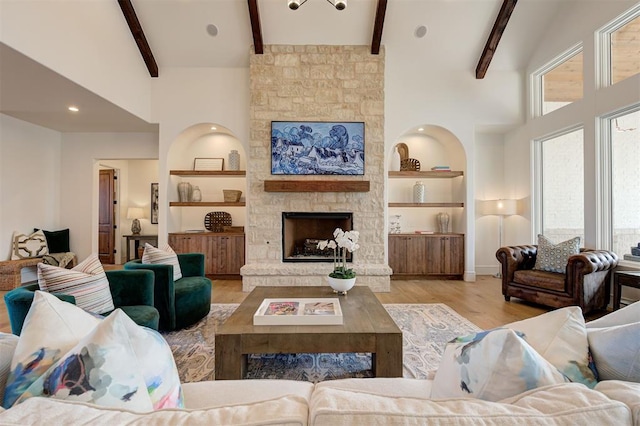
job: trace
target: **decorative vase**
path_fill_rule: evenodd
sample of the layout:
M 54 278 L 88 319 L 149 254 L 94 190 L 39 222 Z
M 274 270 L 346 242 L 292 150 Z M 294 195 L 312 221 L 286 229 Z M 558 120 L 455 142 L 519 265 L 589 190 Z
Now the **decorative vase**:
M 334 278 L 327 275 L 327 279 L 331 287 L 336 293 L 346 295 L 349 290 L 354 286 L 356 281 L 356 277 L 347 279 Z
M 401 232 L 401 225 L 400 221 L 401 215 L 393 215 L 390 217 L 389 232 L 391 234 L 400 234 Z
M 198 186 L 194 186 L 193 189 L 192 194 L 191 201 L 195 202 L 199 202 L 202 201 L 202 195 L 201 191 Z
M 240 156 L 237 150 L 233 150 L 229 153 L 228 157 L 228 161 L 229 165 L 228 170 L 239 170 L 240 168 Z
M 187 202 L 191 201 L 192 193 L 192 185 L 188 182 L 182 182 L 178 184 L 178 188 L 179 202 Z
M 401 159 L 401 157 L 397 146 L 396 146 L 392 155 L 391 161 L 389 169 L 391 171 L 400 171 Z
M 438 225 L 439 233 L 448 233 L 449 225 L 449 217 L 448 213 L 440 212 L 437 216 L 437 221 Z
M 417 181 L 413 187 L 413 202 L 416 203 L 424 203 L 425 201 L 425 186 L 421 181 Z

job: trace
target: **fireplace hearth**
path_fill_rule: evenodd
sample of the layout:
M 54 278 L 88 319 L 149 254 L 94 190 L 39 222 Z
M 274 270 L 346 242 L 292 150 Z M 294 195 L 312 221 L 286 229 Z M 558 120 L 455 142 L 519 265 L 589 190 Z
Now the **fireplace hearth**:
M 283 262 L 333 262 L 333 249 L 317 250 L 317 243 L 322 240 L 333 239 L 333 233 L 336 228 L 340 228 L 347 232 L 353 229 L 353 214 L 346 212 L 282 212 L 282 236 Z M 348 252 L 347 261 L 353 262 L 353 254 Z

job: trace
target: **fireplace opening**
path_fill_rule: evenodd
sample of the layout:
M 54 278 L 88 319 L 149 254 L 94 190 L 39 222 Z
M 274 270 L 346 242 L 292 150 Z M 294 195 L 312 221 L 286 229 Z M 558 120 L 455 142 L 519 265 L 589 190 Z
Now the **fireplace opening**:
M 317 243 L 322 240 L 333 240 L 333 233 L 336 228 L 340 228 L 347 232 L 353 230 L 352 213 L 338 212 L 282 212 L 282 234 L 283 262 L 333 262 L 334 254 L 332 249 L 317 250 Z M 353 253 L 347 253 L 347 262 L 353 262 Z

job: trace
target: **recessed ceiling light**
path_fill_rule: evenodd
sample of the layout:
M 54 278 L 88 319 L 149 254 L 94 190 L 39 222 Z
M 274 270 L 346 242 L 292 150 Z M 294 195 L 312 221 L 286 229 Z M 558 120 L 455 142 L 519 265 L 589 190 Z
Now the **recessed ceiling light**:
M 206 30 L 209 35 L 213 37 L 217 36 L 218 34 L 218 29 L 216 25 L 212 24 L 208 24 L 206 27 Z
M 211 130 L 215 130 L 213 131 L 217 130 L 217 127 L 213 126 L 212 125 Z
M 421 127 L 419 128 L 418 129 L 419 132 L 423 132 L 424 130 L 425 129 Z
M 421 25 L 417 27 L 414 33 L 415 37 L 418 38 L 422 38 L 427 34 L 428 30 L 426 26 L 425 25 Z
M 74 107 L 73 105 L 68 107 L 68 110 L 72 112 L 79 112 L 79 108 L 75 106 Z

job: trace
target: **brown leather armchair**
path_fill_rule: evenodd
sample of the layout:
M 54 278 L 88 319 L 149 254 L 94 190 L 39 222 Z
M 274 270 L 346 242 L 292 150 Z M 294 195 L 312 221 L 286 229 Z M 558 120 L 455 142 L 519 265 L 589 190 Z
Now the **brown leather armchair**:
M 504 246 L 495 253 L 501 264 L 502 280 L 502 293 L 507 302 L 512 296 L 525 300 L 556 308 L 568 306 L 580 306 L 585 314 L 594 309 L 606 309 L 610 299 L 610 280 L 612 271 L 618 263 L 618 258 L 615 253 L 604 250 L 581 249 L 581 253 L 570 257 L 564 274 L 533 269 L 536 261 L 537 245 Z

